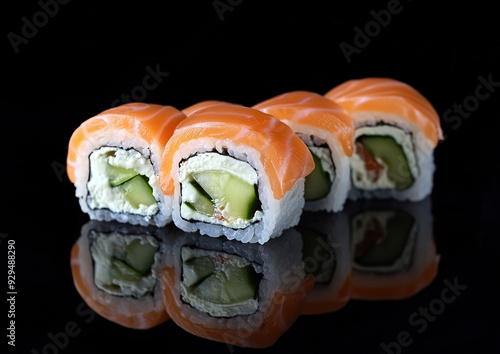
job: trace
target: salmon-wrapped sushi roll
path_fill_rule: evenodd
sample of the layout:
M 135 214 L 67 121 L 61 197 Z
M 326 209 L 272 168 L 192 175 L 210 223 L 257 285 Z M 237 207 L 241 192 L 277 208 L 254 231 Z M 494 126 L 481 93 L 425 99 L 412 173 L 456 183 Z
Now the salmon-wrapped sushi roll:
M 314 167 L 312 157 L 306 146 L 287 125 L 272 116 L 247 107 L 228 104 L 204 109 L 189 116 L 181 122 L 165 147 L 166 152 L 163 156 L 160 175 L 162 191 L 173 199 L 172 208 L 173 221 L 177 227 L 187 232 L 199 231 L 213 237 L 224 236 L 246 243 L 265 243 L 271 238 L 279 236 L 284 229 L 295 226 L 298 222 L 304 205 L 304 180 Z
M 130 103 L 107 110 L 83 122 L 74 132 L 70 138 L 67 161 L 67 171 L 69 179 L 75 184 L 76 192 L 82 211 L 87 212 L 92 220 L 128 222 L 132 224 L 163 226 L 171 221 L 171 200 L 161 192 L 158 175 L 160 162 L 164 147 L 179 122 L 186 116 L 174 107 L 141 103 Z
M 253 108 L 257 109 L 274 116 L 289 125 L 292 129 L 307 145 L 314 159 L 315 165 L 314 171 L 305 178 L 305 210 L 317 211 L 322 210 L 337 212 L 341 210 L 347 197 L 350 186 L 350 170 L 349 159 L 353 151 L 353 143 L 354 125 L 351 118 L 343 108 L 323 96 L 316 93 L 304 91 L 295 91 L 280 95 L 254 105 Z
M 401 200 L 419 201 L 429 195 L 432 189 L 434 167 L 433 151 L 442 136 L 439 117 L 431 103 L 414 88 L 405 83 L 390 78 L 367 78 L 358 80 L 350 80 L 330 90 L 325 96 L 345 108 L 355 122 L 355 151 L 351 159 L 352 188 L 349 196 L 353 199 L 364 197 L 395 198 Z
M 91 221 L 82 226 L 81 235 L 71 250 L 71 267 L 74 283 L 78 292 L 88 306 L 101 316 L 124 327 L 136 329 L 149 329 L 167 321 L 169 317 L 165 309 L 161 293 L 161 287 L 159 279 L 163 258 L 166 253 L 166 235 L 167 229 L 157 229 L 150 227 L 135 226 L 109 222 Z
M 313 277 L 306 275 L 302 267 L 301 250 L 302 245 L 300 237 L 294 229 L 287 229 L 284 236 L 273 239 L 263 245 L 255 244 L 245 244 L 224 238 L 213 238 L 194 233 L 186 233 L 176 238 L 168 247 L 169 253 L 161 275 L 165 305 L 171 319 L 179 326 L 193 335 L 208 339 L 242 347 L 262 348 L 271 346 L 290 328 L 300 314 L 314 282 Z

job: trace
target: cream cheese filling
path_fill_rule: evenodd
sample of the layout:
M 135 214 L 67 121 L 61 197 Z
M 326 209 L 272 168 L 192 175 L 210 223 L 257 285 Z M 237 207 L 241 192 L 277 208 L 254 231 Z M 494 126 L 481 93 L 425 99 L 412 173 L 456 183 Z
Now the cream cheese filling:
M 89 208 L 94 209 L 106 208 L 116 213 L 128 213 L 146 215 L 150 216 L 156 214 L 159 210 L 158 202 L 148 206 L 141 204 L 138 208 L 134 208 L 126 199 L 124 195 L 119 188 L 111 186 L 107 172 L 107 164 L 128 169 L 133 169 L 140 174 L 148 178 L 148 183 L 153 189 L 153 197 L 159 201 L 159 183 L 150 159 L 144 156 L 136 150 L 132 149 L 127 150 L 115 147 L 109 147 L 105 146 L 95 150 L 89 155 L 90 173 L 90 178 L 87 184 L 88 195 L 87 200 Z
M 405 131 L 397 127 L 389 125 L 375 125 L 373 126 L 364 126 L 356 128 L 354 139 L 356 141 L 360 137 L 364 135 L 371 136 L 390 136 L 400 145 L 404 153 L 411 173 L 414 178 L 417 178 L 419 172 L 411 133 Z M 352 182 L 355 188 L 365 190 L 390 189 L 394 189 L 396 186 L 394 181 L 390 179 L 387 166 L 381 159 L 376 158 L 377 162 L 385 167 L 377 181 L 372 180 L 369 171 L 366 170 L 364 162 L 358 153 L 354 152 L 350 159 L 352 179 Z
M 329 148 L 320 146 L 308 146 L 308 147 L 315 155 L 319 157 L 323 171 L 327 172 L 331 183 L 333 183 L 333 181 L 335 177 L 335 173 L 334 166 L 331 156 L 331 152 Z

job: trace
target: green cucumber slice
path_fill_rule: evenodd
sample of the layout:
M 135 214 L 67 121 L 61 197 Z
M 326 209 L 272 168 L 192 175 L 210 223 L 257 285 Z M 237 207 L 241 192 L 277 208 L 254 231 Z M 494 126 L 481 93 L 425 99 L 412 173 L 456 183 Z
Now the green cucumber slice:
M 227 267 L 223 271 L 219 271 L 209 276 L 200 283 L 193 291 L 198 297 L 206 301 L 219 304 L 232 304 L 256 298 L 255 297 L 257 285 L 254 280 L 254 275 L 255 271 L 251 265 L 243 267 Z
M 241 268 L 239 267 L 231 267 L 226 269 L 224 273 L 227 279 L 225 286 L 225 290 L 227 291 L 229 298 L 232 303 L 240 302 L 251 299 L 255 298 L 256 288 L 256 284 L 252 280 L 252 276 L 255 272 L 253 267 L 250 265 Z
M 139 173 L 132 169 L 125 168 L 112 165 L 108 163 L 107 166 L 107 173 L 111 187 L 115 187 L 124 183 L 128 181 L 139 174 Z
M 113 258 L 111 262 L 111 268 L 112 274 L 114 278 L 129 281 L 133 281 L 139 279 L 142 275 L 134 269 L 124 262 L 117 258 Z
M 150 206 L 156 203 L 156 199 L 152 195 L 153 190 L 147 181 L 147 178 L 141 175 L 137 175 L 128 181 L 118 186 L 120 188 L 126 199 L 132 206 L 134 208 L 139 208 L 140 205 Z
M 198 183 L 194 181 L 190 181 L 190 182 L 183 184 L 183 194 L 190 196 L 191 201 L 184 201 L 184 204 L 191 209 L 205 215 L 210 216 L 214 215 L 214 203 L 211 198 L 201 187 Z
M 252 219 L 258 207 L 258 201 L 256 189 L 256 185 L 250 184 L 235 176 L 230 176 L 224 188 L 224 193 L 227 202 L 224 213 L 227 216 L 231 219 Z
M 214 262 L 212 258 L 208 256 L 203 256 L 201 257 L 192 258 L 184 262 L 183 269 L 183 280 L 184 284 L 190 287 L 196 285 L 215 272 L 215 266 Z
M 217 273 L 208 277 L 195 288 L 194 287 L 193 293 L 198 297 L 206 301 L 219 304 L 230 304 L 231 302 L 230 296 L 226 290 L 226 286 L 227 278 L 223 274 Z
M 216 202 L 220 202 L 225 199 L 224 192 L 224 187 L 230 177 L 230 174 L 226 172 L 217 170 L 204 170 L 206 171 L 197 172 L 192 174 L 193 178 L 210 197 L 210 198 Z
M 134 239 L 131 243 L 127 245 L 124 260 L 128 265 L 142 275 L 149 271 L 151 267 L 154 262 L 154 257 L 157 251 L 158 251 L 158 247 L 153 245 L 148 242 L 143 243 L 138 239 Z
M 197 173 L 193 173 L 192 176 L 202 189 L 208 194 L 218 210 L 220 210 L 223 216 L 230 221 L 238 219 L 252 219 L 259 205 L 257 196 L 256 185 L 248 183 L 242 179 L 230 173 L 217 170 L 206 170 Z M 195 209 L 198 206 L 194 205 Z
M 365 146 L 373 157 L 381 159 L 386 165 L 388 169 L 387 176 L 394 184 L 396 189 L 400 190 L 409 188 L 414 182 L 414 178 L 411 173 L 406 156 L 401 146 L 393 138 L 389 136 L 363 135 L 356 140 Z
M 304 194 L 305 200 L 311 201 L 323 198 L 329 193 L 331 185 L 330 179 L 328 173 L 323 169 L 322 165 L 321 160 L 317 155 L 310 151 L 314 161 L 315 167 L 313 171 L 305 178 L 305 190 Z

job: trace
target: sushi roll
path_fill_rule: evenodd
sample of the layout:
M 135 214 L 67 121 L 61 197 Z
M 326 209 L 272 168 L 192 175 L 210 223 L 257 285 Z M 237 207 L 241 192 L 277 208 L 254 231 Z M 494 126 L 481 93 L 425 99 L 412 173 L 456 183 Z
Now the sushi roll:
M 307 211 L 302 214 L 300 222 L 294 229 L 300 233 L 303 241 L 302 255 L 305 272 L 314 276 L 315 282 L 313 289 L 309 294 L 302 314 L 309 315 L 323 314 L 337 311 L 345 306 L 350 299 L 351 295 L 352 267 L 351 267 L 349 227 L 346 213 L 339 213 L 313 212 Z
M 302 268 L 301 249 L 301 240 L 299 234 L 291 228 L 283 231 L 288 235 L 273 239 L 263 245 L 255 244 L 243 244 L 237 241 L 205 236 L 195 233 L 186 233 L 176 238 L 168 248 L 170 252 L 162 272 L 163 294 L 166 308 L 172 320 L 183 329 L 196 336 L 241 347 L 262 348 L 271 346 L 290 328 L 302 311 L 307 295 L 311 291 L 314 281 L 313 276 L 307 276 Z
M 430 197 L 418 202 L 403 202 L 386 200 L 356 201 L 351 202 L 346 208 L 350 219 L 351 241 L 350 246 L 353 272 L 352 287 L 352 298 L 363 300 L 395 300 L 409 298 L 429 285 L 437 275 L 440 257 L 437 251 L 433 237 L 431 207 Z
M 330 90 L 325 96 L 346 109 L 354 121 L 356 129 L 354 137 L 356 150 L 351 158 L 352 187 L 349 195 L 350 199 L 367 198 L 394 198 L 400 200 L 420 201 L 431 193 L 433 183 L 434 163 L 433 153 L 439 140 L 443 138 L 439 117 L 431 103 L 415 89 L 407 84 L 390 78 L 367 78 L 358 80 L 350 80 Z
M 174 225 L 187 232 L 198 232 L 213 237 L 224 236 L 246 243 L 263 243 L 281 234 L 284 229 L 295 226 L 298 222 L 304 205 L 304 180 L 314 167 L 312 156 L 306 146 L 287 125 L 272 116 L 247 107 L 228 104 L 204 109 L 192 114 L 181 122 L 165 147 L 166 152 L 163 156 L 160 173 L 161 187 L 164 194 L 172 198 L 172 214 Z
M 354 125 L 351 118 L 344 109 L 332 101 L 316 93 L 304 91 L 295 91 L 280 95 L 254 105 L 253 108 L 257 109 L 274 116 L 287 124 L 304 142 L 308 147 L 313 157 L 315 164 L 315 170 L 305 178 L 305 210 L 317 211 L 321 210 L 337 212 L 341 210 L 345 202 L 350 186 L 350 170 L 349 159 L 353 151 L 353 143 Z
M 162 266 L 162 261 L 166 252 L 165 245 L 167 229 L 127 225 L 114 222 L 89 221 L 81 228 L 81 235 L 71 250 L 71 267 L 74 284 L 78 292 L 83 299 L 96 313 L 110 321 L 128 328 L 139 329 L 149 329 L 169 320 L 162 298 L 159 278 Z
M 81 208 L 93 220 L 127 222 L 133 224 L 163 226 L 171 221 L 171 200 L 162 193 L 160 188 L 158 174 L 161 157 L 164 151 L 164 147 L 177 125 L 186 116 L 173 107 L 141 103 L 130 103 L 107 110 L 85 121 L 75 130 L 70 139 L 67 160 L 67 173 L 70 180 L 74 183 Z

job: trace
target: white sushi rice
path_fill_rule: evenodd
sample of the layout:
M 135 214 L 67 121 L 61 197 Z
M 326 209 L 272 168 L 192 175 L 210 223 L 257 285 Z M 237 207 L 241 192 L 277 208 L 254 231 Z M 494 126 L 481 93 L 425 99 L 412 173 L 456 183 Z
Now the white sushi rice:
M 175 181 L 175 190 L 172 205 L 172 216 L 174 224 L 179 228 L 187 232 L 193 232 L 198 231 L 202 234 L 214 237 L 225 235 L 230 240 L 235 239 L 244 243 L 265 243 L 270 239 L 278 236 L 286 229 L 298 224 L 304 205 L 304 178 L 298 179 L 292 188 L 280 199 L 274 199 L 270 183 L 260 159 L 261 152 L 253 148 L 237 146 L 232 141 L 221 141 L 214 138 L 193 139 L 182 144 L 174 154 L 173 159 L 172 175 Z M 215 151 L 221 154 L 226 154 L 234 158 L 248 163 L 257 173 L 258 196 L 261 203 L 262 219 L 242 229 L 234 229 L 227 226 L 198 221 L 190 221 L 183 219 L 180 213 L 181 199 L 180 185 L 179 180 L 179 163 L 198 153 Z
M 396 141 L 401 140 L 401 136 L 393 131 L 384 128 L 384 124 L 396 127 L 405 132 L 412 133 L 406 135 L 411 136 L 411 145 L 406 141 L 400 141 L 407 157 L 411 171 L 414 175 L 415 179 L 412 185 L 408 188 L 403 190 L 399 190 L 392 188 L 371 189 L 365 190 L 354 187 L 354 180 L 348 196 L 352 200 L 363 198 L 393 198 L 397 200 L 404 200 L 417 201 L 421 200 L 431 193 L 433 184 L 433 176 L 435 169 L 433 152 L 434 148 L 432 144 L 426 137 L 419 127 L 410 121 L 402 119 L 396 115 L 379 112 L 361 112 L 352 114 L 357 129 L 371 130 L 370 134 L 377 135 L 377 127 L 382 130 L 383 135 L 391 135 Z M 354 164 L 354 169 L 360 170 L 356 167 L 357 157 L 353 155 L 352 161 Z M 384 187 L 390 187 L 387 183 Z
M 147 141 L 139 138 L 132 133 L 120 130 L 106 130 L 96 132 L 88 137 L 88 139 L 82 143 L 79 149 L 75 165 L 75 185 L 76 189 L 75 194 L 78 198 L 82 211 L 88 214 L 91 220 L 109 221 L 114 220 L 124 223 L 146 226 L 151 225 L 159 227 L 163 226 L 172 221 L 171 214 L 171 198 L 163 194 L 160 189 L 159 182 L 157 177 L 160 163 L 160 148 L 154 145 L 150 145 Z M 133 149 L 141 155 L 139 159 L 145 159 L 150 165 L 154 174 L 149 173 L 149 183 L 153 190 L 153 195 L 158 202 L 154 214 L 149 210 L 145 210 L 139 211 L 128 208 L 122 208 L 121 211 L 114 211 L 107 207 L 101 207 L 95 204 L 89 203 L 89 197 L 88 182 L 91 177 L 92 172 L 90 166 L 90 157 L 93 152 L 104 147 L 112 147 L 117 148 L 122 151 Z M 134 161 L 129 161 L 124 164 L 130 166 L 137 165 Z M 134 155 L 130 154 L 130 159 L 134 160 Z

